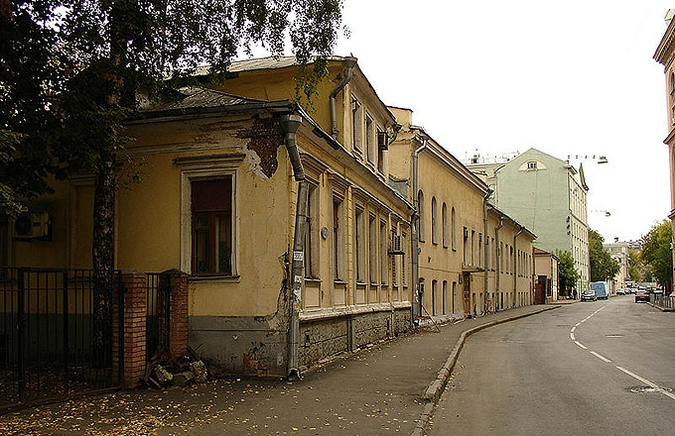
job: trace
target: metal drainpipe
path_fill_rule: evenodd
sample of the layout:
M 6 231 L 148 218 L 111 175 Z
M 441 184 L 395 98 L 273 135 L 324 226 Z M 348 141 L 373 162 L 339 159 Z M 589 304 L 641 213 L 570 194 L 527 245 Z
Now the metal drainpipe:
M 423 138 L 421 146 L 414 151 L 412 156 L 413 170 L 412 180 L 413 186 L 413 198 L 414 210 L 411 219 L 411 227 L 412 233 L 411 242 L 413 290 L 414 294 L 412 304 L 412 321 L 414 322 L 420 313 L 419 290 L 419 273 L 418 269 L 419 263 L 419 234 L 418 230 L 419 220 L 419 206 L 418 187 L 419 183 L 418 178 L 418 156 L 427 146 L 427 139 Z
M 331 92 L 329 96 L 330 105 L 331 127 L 332 128 L 331 135 L 336 140 L 339 132 L 337 126 L 336 104 L 335 102 L 337 94 L 348 84 L 352 77 L 354 65 L 356 65 L 357 59 L 353 57 L 346 57 L 343 62 L 345 69 L 345 74 L 340 82 Z
M 500 282 L 502 281 L 500 280 L 501 272 L 500 267 L 501 263 L 502 255 L 500 251 L 500 239 L 499 235 L 500 231 L 504 224 L 504 217 L 500 215 L 500 222 L 499 226 L 495 230 L 495 236 L 496 240 L 495 245 L 495 249 L 497 254 L 496 264 L 497 262 L 496 269 L 496 286 L 495 295 L 497 298 L 501 297 Z M 500 306 L 500 304 L 497 305 Z
M 514 237 L 513 248 L 514 246 L 514 255 L 513 259 L 514 271 L 514 277 L 513 281 L 514 283 L 514 287 L 513 291 L 514 293 L 514 297 L 513 306 L 516 307 L 517 284 L 518 269 L 517 254 L 517 239 L 519 235 L 523 233 L 524 227 L 521 226 L 519 230 Z
M 302 118 L 297 115 L 284 115 L 280 121 L 285 132 L 285 143 L 293 168 L 294 179 L 298 182 L 298 193 L 296 206 L 295 229 L 293 244 L 292 269 L 291 280 L 292 280 L 292 292 L 289 296 L 289 303 L 288 352 L 287 378 L 301 378 L 298 362 L 299 324 L 299 304 L 301 296 L 304 274 L 305 237 L 307 220 L 308 196 L 309 191 L 299 154 L 296 141 L 296 133 L 302 122 Z
M 489 247 L 488 242 L 488 210 L 487 203 L 488 199 L 492 192 L 489 188 L 485 196 L 483 204 L 484 208 L 484 229 L 485 241 L 483 241 L 484 249 L 484 254 L 483 265 L 485 266 L 484 277 L 484 312 L 487 306 L 487 300 L 489 293 L 488 287 L 489 285 L 489 273 L 488 269 L 489 253 L 487 249 Z

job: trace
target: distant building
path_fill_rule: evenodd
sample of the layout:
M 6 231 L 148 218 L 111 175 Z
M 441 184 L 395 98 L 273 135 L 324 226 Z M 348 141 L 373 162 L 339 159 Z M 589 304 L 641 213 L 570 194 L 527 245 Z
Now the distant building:
M 582 165 L 577 169 L 565 161 L 532 148 L 506 162 L 498 163 L 468 164 L 469 168 L 482 176 L 493 191 L 491 202 L 537 235 L 537 240 L 532 244 L 537 248 L 553 254 L 558 250 L 570 252 L 575 262 L 575 266 L 580 275 L 576 290 L 581 291 L 589 286 L 589 253 L 587 211 L 587 188 Z
M 614 289 L 623 289 L 627 287 L 627 284 L 630 280 L 629 271 L 630 265 L 629 246 L 629 242 L 615 242 L 613 243 L 607 243 L 603 244 L 603 248 L 607 249 L 613 259 L 620 263 L 621 268 L 614 278 L 615 285 Z
M 416 306 L 415 315 L 443 319 L 469 317 L 495 310 L 531 304 L 532 298 L 532 245 L 535 235 L 503 212 L 485 205 L 490 192 L 487 184 L 438 143 L 422 128 L 412 123 L 412 110 L 389 107 L 401 127 L 396 139 L 389 147 L 389 183 L 415 205 L 416 213 L 412 230 L 412 261 L 413 281 L 417 283 L 416 295 L 413 300 Z
M 675 229 L 675 19 L 675 9 L 669 9 L 665 18 L 668 27 L 654 55 L 654 59 L 665 67 L 666 85 L 667 112 L 668 134 L 664 141 L 668 148 L 669 153 L 671 190 L 671 211 L 669 215 L 673 228 Z M 675 244 L 672 244 L 673 249 L 675 254 Z M 675 269 L 672 274 L 675 280 Z
M 559 298 L 558 275 L 558 269 L 559 261 L 558 257 L 552 254 L 536 248 L 533 250 L 534 260 L 535 288 L 535 304 L 543 304 L 560 299 Z

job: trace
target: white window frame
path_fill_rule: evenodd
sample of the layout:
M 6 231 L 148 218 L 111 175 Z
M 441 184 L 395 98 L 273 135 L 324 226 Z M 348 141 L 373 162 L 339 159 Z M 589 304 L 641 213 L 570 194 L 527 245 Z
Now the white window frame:
M 233 243 L 231 259 L 232 269 L 232 276 L 194 277 L 207 280 L 219 279 L 226 280 L 239 277 L 239 268 L 238 264 L 240 249 L 238 210 L 239 210 L 238 199 L 238 169 L 243 157 L 236 156 L 232 157 L 214 157 L 177 160 L 176 162 L 181 168 L 181 241 L 180 260 L 181 270 L 192 275 L 192 222 L 191 199 L 191 181 L 214 179 L 230 175 L 232 182 L 232 239 Z

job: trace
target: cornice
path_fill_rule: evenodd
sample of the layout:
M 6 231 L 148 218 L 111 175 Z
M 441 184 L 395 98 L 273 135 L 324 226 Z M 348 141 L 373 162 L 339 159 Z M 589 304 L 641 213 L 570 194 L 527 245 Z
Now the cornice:
M 672 20 L 669 25 L 661 40 L 653 57 L 655 60 L 665 66 L 669 63 L 672 58 L 673 48 L 673 43 L 675 39 L 675 20 Z

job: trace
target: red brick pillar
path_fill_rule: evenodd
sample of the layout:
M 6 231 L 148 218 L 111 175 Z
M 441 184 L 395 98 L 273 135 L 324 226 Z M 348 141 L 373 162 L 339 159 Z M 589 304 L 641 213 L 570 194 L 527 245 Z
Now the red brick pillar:
M 140 380 L 144 378 L 146 365 L 146 328 L 147 306 L 147 281 L 146 274 L 131 270 L 121 272 L 119 286 L 115 293 L 113 301 L 113 331 L 115 332 L 113 342 L 113 364 L 116 378 L 120 373 L 121 380 L 117 380 L 125 388 L 132 388 L 138 386 Z M 123 300 L 122 327 L 121 336 L 118 329 L 120 318 L 119 311 L 119 291 L 121 291 Z M 121 375 L 120 368 L 119 343 L 120 337 L 122 341 Z
M 168 313 L 164 310 L 159 310 L 160 340 L 160 348 L 169 352 L 170 358 L 179 358 L 187 355 L 188 339 L 188 290 L 187 281 L 188 275 L 181 271 L 174 269 L 163 272 L 160 278 L 160 292 L 168 292 Z

